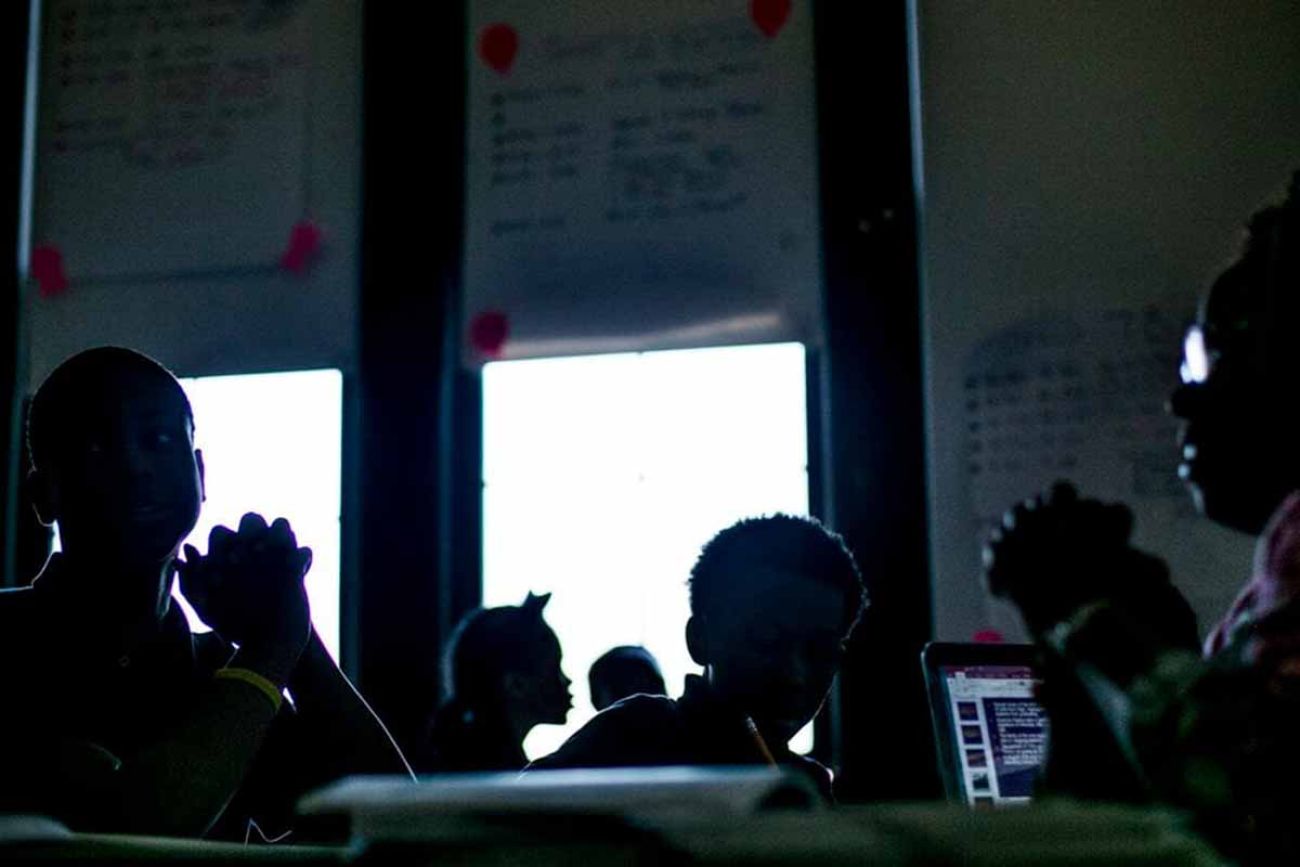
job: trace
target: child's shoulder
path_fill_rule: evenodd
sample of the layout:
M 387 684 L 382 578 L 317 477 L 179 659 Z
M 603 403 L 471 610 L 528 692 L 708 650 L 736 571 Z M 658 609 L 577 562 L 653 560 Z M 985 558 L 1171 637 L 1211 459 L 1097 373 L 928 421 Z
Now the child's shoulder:
M 659 728 L 666 725 L 676 725 L 680 716 L 680 710 L 676 701 L 668 696 L 637 694 L 623 699 L 607 708 L 592 719 L 590 725 L 600 721 L 604 726 L 634 728 Z
M 623 700 L 605 709 L 590 720 L 554 753 L 532 763 L 530 770 L 588 767 L 610 767 L 673 763 L 663 761 L 665 756 L 675 754 L 681 738 L 682 724 L 680 712 L 676 702 L 664 696 L 637 695 Z

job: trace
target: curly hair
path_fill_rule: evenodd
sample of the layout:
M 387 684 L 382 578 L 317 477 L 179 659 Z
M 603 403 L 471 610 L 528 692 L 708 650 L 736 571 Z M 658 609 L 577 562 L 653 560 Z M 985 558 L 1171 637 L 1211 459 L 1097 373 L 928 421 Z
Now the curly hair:
M 179 399 L 192 429 L 194 421 L 193 412 L 188 398 L 176 377 L 163 365 L 146 355 L 123 347 L 105 346 L 82 351 L 66 359 L 45 379 L 31 400 L 26 431 L 28 447 L 33 467 L 40 468 L 55 457 L 72 425 L 77 423 L 79 410 L 91 396 L 103 395 L 113 396 L 113 391 L 120 391 L 125 381 L 154 382 L 174 392 Z
M 739 521 L 715 535 L 703 548 L 691 572 L 689 581 L 691 614 L 695 616 L 714 617 L 727 608 L 728 601 L 745 592 L 744 575 L 752 570 L 776 568 L 838 589 L 843 595 L 846 613 L 845 632 L 850 631 L 868 604 L 866 588 L 857 564 L 841 537 L 815 519 L 778 513 Z
M 1266 206 L 1254 214 L 1248 221 L 1243 254 L 1243 258 L 1263 255 L 1275 263 L 1278 258 L 1287 257 L 1294 262 L 1300 253 L 1296 246 L 1300 230 L 1300 170 L 1296 170 L 1292 176 L 1283 200 L 1279 203 Z
M 1293 357 L 1291 333 L 1300 319 L 1300 170 L 1293 174 L 1285 196 L 1280 203 L 1265 206 L 1250 217 L 1246 225 L 1242 245 L 1237 258 L 1215 278 L 1205 299 L 1203 317 L 1217 326 L 1212 338 L 1221 351 L 1238 341 L 1256 339 L 1260 329 L 1285 329 L 1274 354 L 1283 356 L 1270 361 L 1286 361 Z

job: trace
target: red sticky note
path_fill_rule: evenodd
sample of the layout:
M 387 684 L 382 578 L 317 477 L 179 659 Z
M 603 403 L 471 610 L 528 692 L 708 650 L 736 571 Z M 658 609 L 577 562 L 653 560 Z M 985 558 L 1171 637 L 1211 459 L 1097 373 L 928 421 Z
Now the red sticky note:
M 280 260 L 280 267 L 295 274 L 303 274 L 322 247 L 323 233 L 319 226 L 310 220 L 301 220 L 292 228 L 288 242 Z
M 486 65 L 501 75 L 507 75 L 513 66 L 519 47 L 519 36 L 514 27 L 505 23 L 496 23 L 485 26 L 480 33 L 477 47 L 480 58 Z
M 37 281 L 39 294 L 43 297 L 51 297 L 63 293 L 69 287 L 65 271 L 61 251 L 53 245 L 38 245 L 31 250 L 30 274 Z
M 1005 639 L 1003 635 L 1000 631 L 993 629 L 984 629 L 976 632 L 973 637 L 973 641 L 977 643 L 1003 643 Z
M 486 311 L 475 316 L 470 323 L 468 336 L 471 347 L 481 356 L 491 359 L 500 358 L 509 335 L 509 323 L 507 315 L 500 311 Z
M 775 38 L 786 24 L 792 11 L 792 0 L 751 0 L 750 9 L 752 19 L 761 32 L 768 38 Z

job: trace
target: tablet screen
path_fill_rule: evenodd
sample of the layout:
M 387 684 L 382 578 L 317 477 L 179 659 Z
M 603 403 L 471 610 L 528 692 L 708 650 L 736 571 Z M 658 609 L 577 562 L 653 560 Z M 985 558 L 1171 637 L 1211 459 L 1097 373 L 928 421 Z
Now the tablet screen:
M 978 807 L 1028 802 L 1040 767 L 1046 756 L 1048 727 L 1046 715 L 1034 697 L 1035 675 L 1029 666 L 991 664 L 969 665 L 939 665 L 952 741 L 952 754 L 957 765 L 957 776 L 965 802 Z

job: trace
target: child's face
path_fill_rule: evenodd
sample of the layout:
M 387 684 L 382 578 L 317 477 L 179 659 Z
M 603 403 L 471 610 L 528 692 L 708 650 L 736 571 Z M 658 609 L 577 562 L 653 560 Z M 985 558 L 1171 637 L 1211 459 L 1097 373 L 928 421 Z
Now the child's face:
M 751 716 L 766 738 L 783 744 L 812 719 L 825 699 L 841 661 L 847 612 L 843 592 L 824 582 L 790 572 L 763 569 L 741 576 L 741 588 L 722 615 L 702 624 L 708 659 L 713 687 L 720 698 Z
M 161 560 L 172 553 L 196 523 L 202 498 L 202 481 L 199 459 L 193 447 L 192 427 L 177 388 L 152 377 L 127 377 L 116 394 L 89 395 L 77 413 L 75 429 L 64 430 L 61 445 L 49 471 L 54 513 L 68 551 L 77 548 L 125 562 Z
M 1192 373 L 1190 363 L 1184 365 L 1185 382 L 1170 396 L 1170 410 L 1184 422 L 1180 434 L 1182 457 L 1179 474 L 1189 486 L 1199 508 L 1209 519 L 1252 534 L 1261 532 L 1269 516 L 1300 478 L 1296 417 L 1292 407 L 1290 371 L 1270 370 L 1265 335 L 1265 313 L 1250 307 L 1248 290 L 1229 287 L 1213 290 L 1195 330 L 1190 331 L 1183 350 L 1189 363 L 1194 355 L 1200 371 Z
M 536 724 L 563 724 L 572 706 L 572 697 L 569 687 L 571 682 L 562 669 L 562 651 L 557 637 L 549 628 L 545 628 L 538 647 L 532 675 L 522 679 L 522 694 L 517 698 L 527 706 L 527 713 Z

